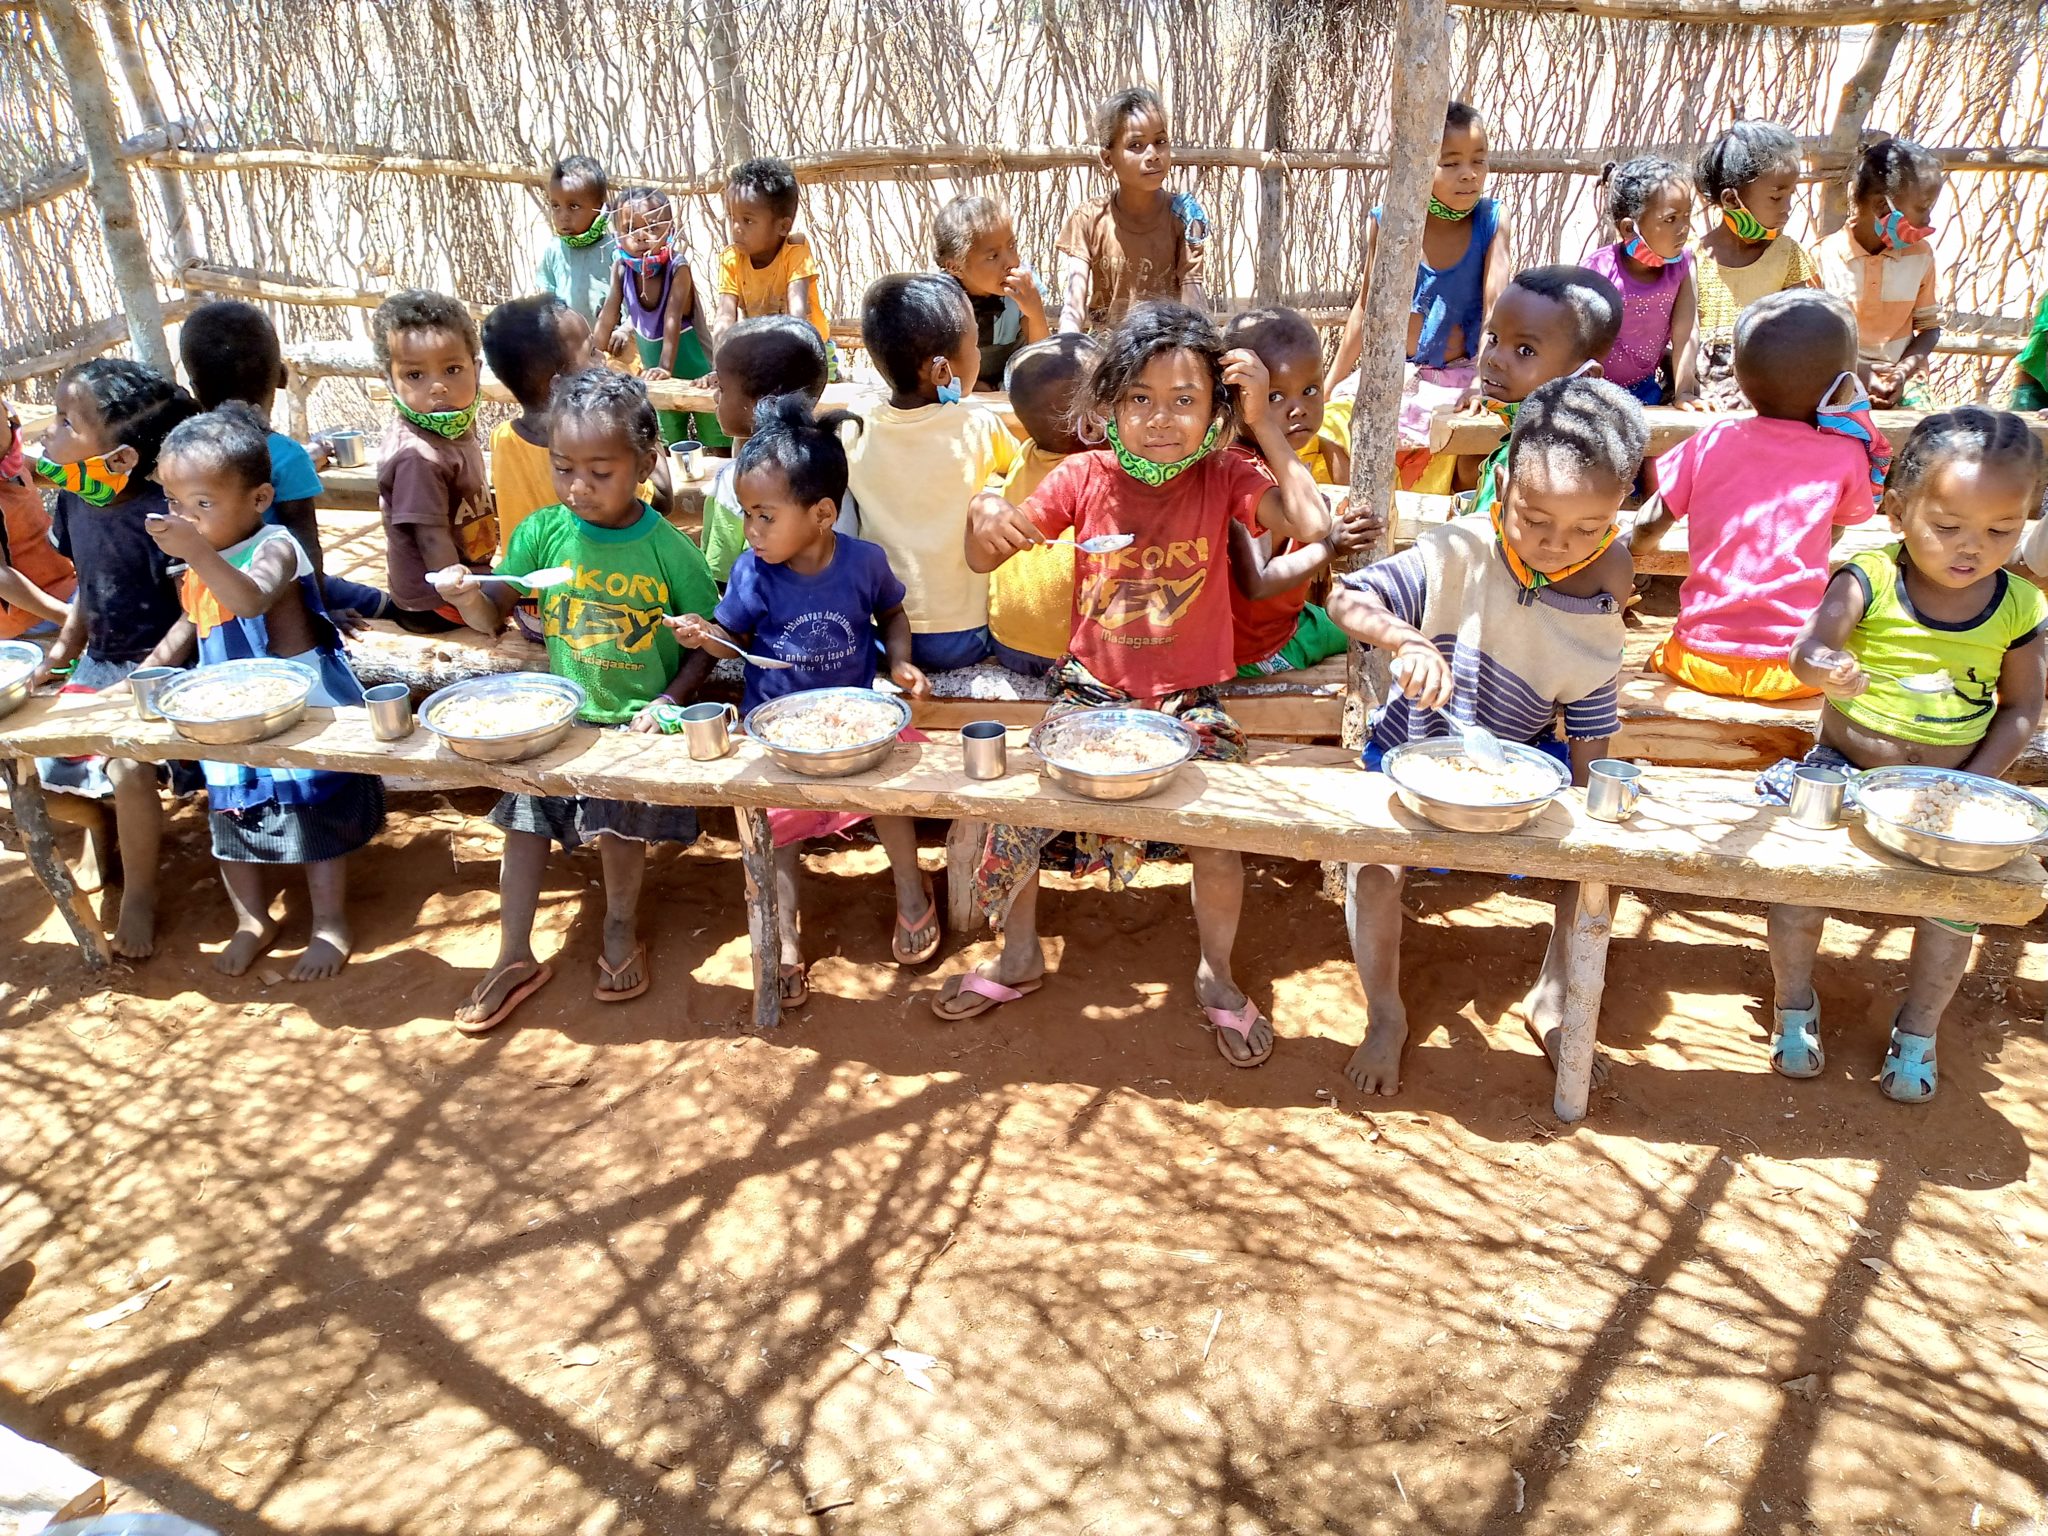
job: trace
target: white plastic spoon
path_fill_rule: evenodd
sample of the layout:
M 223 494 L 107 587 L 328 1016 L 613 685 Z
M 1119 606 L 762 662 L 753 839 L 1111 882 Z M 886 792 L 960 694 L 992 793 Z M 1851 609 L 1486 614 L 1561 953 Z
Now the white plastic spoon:
M 1931 673 L 1898 678 L 1899 686 L 1907 691 L 1931 697 L 1955 692 L 1952 676 L 1945 669 Z
M 1103 555 L 1117 552 L 1135 543 L 1135 535 L 1127 533 L 1111 533 L 1096 536 L 1080 542 L 1077 547 L 1080 552 L 1091 555 Z
M 1497 774 L 1507 770 L 1508 759 L 1499 738 L 1487 728 L 1459 720 L 1446 709 L 1432 710 L 1458 735 L 1464 752 L 1486 772 Z M 1404 681 L 1409 669 L 1406 658 L 1396 658 L 1389 666 L 1389 675 L 1397 681 Z
M 535 571 L 522 576 L 491 574 L 476 575 L 473 579 L 479 583 L 497 581 L 523 586 L 529 590 L 543 590 L 564 584 L 574 579 L 575 573 L 573 567 L 559 566 Z

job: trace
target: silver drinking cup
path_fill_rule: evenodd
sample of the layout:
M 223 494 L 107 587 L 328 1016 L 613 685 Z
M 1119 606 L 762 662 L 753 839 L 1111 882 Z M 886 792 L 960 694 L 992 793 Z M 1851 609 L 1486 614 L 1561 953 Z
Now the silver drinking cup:
M 1006 771 L 1007 728 L 999 721 L 976 721 L 963 726 L 960 733 L 965 774 L 972 780 L 992 780 L 1002 777 Z

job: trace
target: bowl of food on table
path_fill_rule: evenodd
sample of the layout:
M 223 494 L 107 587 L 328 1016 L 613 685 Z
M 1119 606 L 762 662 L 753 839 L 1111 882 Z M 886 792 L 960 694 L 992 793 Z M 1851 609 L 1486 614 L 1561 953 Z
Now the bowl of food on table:
M 1102 801 L 1136 800 L 1157 792 L 1194 756 L 1200 743 L 1193 730 L 1174 717 L 1158 711 L 1113 706 L 1075 710 L 1044 720 L 1031 733 L 1028 744 L 1055 782 L 1078 795 Z
M 1869 835 L 1883 847 L 1928 867 L 1955 873 L 1984 873 L 2000 868 L 2048 836 L 2048 806 L 2026 791 L 1992 778 L 1955 770 L 1910 765 L 1866 770 L 1853 781 L 1854 797 Z
M 871 770 L 886 759 L 910 719 L 910 708 L 902 699 L 865 688 L 836 687 L 798 691 L 764 702 L 746 714 L 742 731 L 782 766 L 805 777 L 840 777 Z
M 546 673 L 517 673 L 471 679 L 446 686 L 430 696 L 419 709 L 419 722 L 454 754 L 484 762 L 512 762 L 535 756 L 558 745 L 575 723 L 586 697 L 582 688 L 571 680 Z
M 186 739 L 208 745 L 251 744 L 280 734 L 301 722 L 319 677 L 312 668 L 293 661 L 273 658 L 251 658 L 200 666 L 164 684 L 155 695 L 156 710 Z
M 30 696 L 32 678 L 43 661 L 43 652 L 35 644 L 19 641 L 0 641 L 0 717 L 10 713 Z
M 1410 741 L 1385 753 L 1381 771 L 1391 780 L 1402 803 L 1429 822 L 1447 830 L 1484 833 L 1510 832 L 1526 826 L 1570 786 L 1570 773 L 1562 763 L 1536 747 L 1509 741 L 1500 742 L 1507 763 L 1499 770 L 1488 769 L 1468 753 L 1461 741 L 1452 737 Z

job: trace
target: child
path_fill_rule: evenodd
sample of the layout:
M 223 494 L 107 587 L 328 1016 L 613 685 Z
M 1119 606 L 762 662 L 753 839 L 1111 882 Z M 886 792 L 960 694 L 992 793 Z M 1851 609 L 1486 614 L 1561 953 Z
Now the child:
M 2048 487 L 2048 458 L 2023 421 L 2008 413 L 1965 407 L 1922 419 L 1892 466 L 1883 506 L 1901 532 L 1901 543 L 1854 557 L 1829 579 L 1824 600 L 1793 651 L 1793 670 L 1826 696 L 1816 746 L 1806 762 L 1846 770 L 1915 763 L 1997 777 L 2008 770 L 2042 724 L 2047 602 L 2038 588 L 2004 570 Z M 1900 1103 L 1924 1103 L 1936 1093 L 1935 1031 L 1969 963 L 1974 926 L 1924 918 L 1917 925 L 1905 995 L 1896 1012 L 1880 1077 L 1881 1091 Z M 1770 912 L 1769 937 L 1775 992 L 1771 1065 L 1786 1077 L 1815 1077 L 1824 1065 L 1813 971 L 1827 913 L 1819 909 L 1779 906 Z M 1953 679 L 1953 692 L 1935 697 L 1902 690 L 1900 679 L 1939 671 Z
M 493 375 L 511 391 L 523 414 L 494 428 L 489 441 L 488 464 L 501 546 L 506 548 L 517 529 L 531 514 L 558 503 L 549 453 L 549 403 L 556 379 L 589 366 L 592 329 L 576 309 L 552 293 L 512 300 L 495 307 L 486 318 L 481 331 L 481 348 Z
M 150 535 L 165 555 L 185 562 L 181 618 L 145 661 L 145 665 L 210 664 L 261 656 L 293 660 L 318 675 L 310 702 L 319 707 L 361 705 L 363 693 L 343 654 L 339 633 L 328 620 L 309 554 L 289 530 L 263 520 L 272 496 L 267 425 L 252 408 L 237 402 L 180 424 L 163 442 L 159 471 L 169 514 L 148 519 Z M 311 915 L 310 939 L 288 976 L 297 982 L 333 977 L 344 967 L 353 947 L 346 915 L 346 857 L 376 836 L 384 821 L 383 783 L 379 777 L 301 769 L 268 769 L 204 762 L 212 846 L 236 919 L 235 933 L 215 962 L 220 973 L 240 977 L 278 938 L 263 866 L 304 865 Z
M 1663 403 L 1666 391 L 1658 372 L 1668 354 L 1672 361 L 1672 403 L 1683 408 L 1697 403 L 1696 356 L 1692 342 L 1699 308 L 1691 253 L 1685 249 L 1691 227 L 1692 183 L 1674 162 L 1646 155 L 1616 166 L 1610 162 L 1603 177 L 1615 241 L 1591 253 L 1584 265 L 1615 285 L 1623 301 L 1621 330 L 1601 361 L 1602 375 L 1648 406 Z
M 1271 539 L 1235 522 L 1229 528 L 1238 677 L 1255 677 L 1310 666 L 1344 653 L 1348 643 L 1319 606 L 1308 601 L 1310 579 L 1329 566 L 1333 557 L 1362 546 L 1361 523 L 1341 519 L 1322 540 L 1276 552 Z M 1232 318 L 1222 332 L 1225 347 L 1247 349 L 1258 357 L 1269 375 L 1268 405 L 1278 415 L 1289 444 L 1318 485 L 1349 481 L 1349 449 L 1320 436 L 1323 414 L 1321 348 L 1314 330 L 1298 312 L 1284 307 L 1246 312 Z M 1240 451 L 1256 455 L 1256 445 L 1241 438 Z
M 2010 407 L 2015 411 L 2048 411 L 2048 292 L 2044 292 L 2038 303 L 2028 337 L 2015 361 Z
M 815 405 L 827 386 L 829 368 L 826 346 L 811 325 L 790 315 L 768 315 L 742 321 L 720 336 L 714 380 L 719 425 L 734 444 L 735 454 L 751 432 L 758 402 L 777 395 L 802 394 Z M 713 579 L 723 586 L 746 543 L 733 462 L 722 467 L 705 497 L 700 538 L 703 551 Z
M 1886 138 L 1866 147 L 1859 158 L 1852 188 L 1853 215 L 1848 224 L 1823 240 L 1816 252 L 1823 284 L 1852 307 L 1858 328 L 1858 367 L 1876 407 L 1889 408 L 1906 403 L 1917 381 L 1924 381 L 1941 332 L 1935 258 L 1929 238 L 1933 233 L 1932 212 L 1945 183 L 1940 162 L 1932 153 L 1910 141 Z
M 1089 705 L 1135 702 L 1179 717 L 1194 730 L 1207 761 L 1244 761 L 1245 738 L 1221 706 L 1217 688 L 1234 673 L 1225 538 L 1230 521 L 1252 523 L 1306 543 L 1328 532 L 1328 511 L 1267 401 L 1268 378 L 1255 354 L 1226 351 L 1209 318 L 1180 303 L 1154 302 L 1136 306 L 1113 333 L 1088 385 L 1089 415 L 1102 423 L 1108 448 L 1074 454 L 1050 474 L 1021 509 L 993 493 L 977 498 L 968 536 L 971 565 L 984 572 L 1071 528 L 1079 544 L 1111 531 L 1133 535 L 1136 542 L 1112 553 L 1089 556 L 1074 598 L 1068 649 L 1051 674 L 1051 716 Z M 1051 832 L 995 824 L 976 883 L 977 897 L 1001 928 L 1002 949 L 994 963 L 948 981 L 932 1002 L 935 1013 L 948 1020 L 976 1016 L 1041 988 L 1045 964 L 1036 929 L 1039 855 Z M 1191 848 L 1194 906 L 1202 953 L 1193 989 L 1221 1054 L 1235 1067 L 1255 1067 L 1272 1053 L 1272 1026 L 1232 977 L 1231 962 L 1243 893 L 1243 859 L 1233 850 Z M 1083 836 L 1083 848 L 1104 859 L 1119 889 L 1143 856 L 1139 846 Z M 1257 443 L 1265 470 L 1238 453 L 1212 451 L 1230 442 L 1239 411 Z
M 1343 577 L 1330 602 L 1330 617 L 1352 637 L 1390 652 L 1401 691 L 1374 716 L 1364 765 L 1376 770 L 1384 753 L 1408 741 L 1446 736 L 1445 716 L 1486 727 L 1503 740 L 1531 743 L 1566 762 L 1580 785 L 1618 727 L 1617 695 L 1624 640 L 1623 613 L 1634 570 L 1625 545 L 1616 539 L 1616 514 L 1633 484 L 1649 435 L 1641 409 L 1629 394 L 1602 380 L 1575 377 L 1551 381 L 1530 394 L 1515 420 L 1490 519 L 1461 518 L 1426 529 L 1409 550 Z M 1363 1093 L 1396 1093 L 1407 1022 L 1399 991 L 1402 868 L 1352 864 L 1348 867 L 1347 918 L 1366 1006 L 1365 1035 L 1345 1071 Z M 1527 1021 L 1553 1059 L 1564 996 L 1564 949 L 1577 906 L 1575 886 L 1563 892 L 1543 969 L 1526 1005 Z M 1561 712 L 1566 742 L 1555 738 Z
M 387 579 L 401 625 L 421 633 L 444 633 L 461 627 L 461 614 L 438 595 L 428 573 L 459 563 L 478 573 L 489 569 L 498 547 L 497 523 L 485 477 L 482 449 L 474 429 L 479 400 L 478 335 L 468 310 L 453 297 L 410 289 L 387 298 L 372 317 L 375 356 L 390 388 L 396 415 L 381 443 L 378 479 L 379 502 L 386 539 Z
M 550 406 L 550 451 L 560 503 L 523 521 L 499 569 L 514 576 L 565 564 L 576 568 L 576 581 L 543 591 L 540 603 L 551 672 L 577 682 L 585 691 L 584 721 L 645 732 L 659 729 L 651 707 L 695 686 L 709 666 L 694 656 L 687 667 L 663 617 L 710 613 L 716 594 L 695 545 L 642 501 L 635 491 L 651 474 L 660 447 L 656 414 L 639 382 L 600 368 L 559 379 Z M 532 925 L 551 840 L 571 850 L 594 838 L 599 848 L 607 906 L 594 1000 L 611 1004 L 641 995 L 649 984 L 645 947 L 637 940 L 637 909 L 648 842 L 694 842 L 698 821 L 690 808 L 572 797 L 506 794 L 490 814 L 507 835 L 501 868 L 500 950 L 491 968 L 455 1014 L 457 1029 L 477 1035 L 496 1027 L 553 975 L 532 953 Z M 510 584 L 480 585 L 468 565 L 450 564 L 431 577 L 437 592 L 479 630 L 496 633 L 513 603 Z
M 26 634 L 59 631 L 70 616 L 70 602 L 77 585 L 73 566 L 50 541 L 51 522 L 41 494 L 32 486 L 16 420 L 10 412 L 0 417 L 0 639 L 12 639 Z
M 554 235 L 539 264 L 536 283 L 540 291 L 554 295 L 582 317 L 586 325 L 593 324 L 607 297 L 617 246 L 606 210 L 608 182 L 601 164 L 591 156 L 573 155 L 558 161 L 551 170 L 547 191 L 547 202 Z
M 650 188 L 633 188 L 621 194 L 616 210 L 617 257 L 595 331 L 610 355 L 622 357 L 634 348 L 647 383 L 673 378 L 699 379 L 711 371 L 700 337 L 703 315 L 687 257 L 676 245 L 673 207 L 666 194 Z M 659 432 L 665 444 L 694 439 L 708 446 L 724 447 L 727 440 L 710 415 L 666 411 L 658 412 Z
M 1737 121 L 1702 153 L 1696 180 L 1707 207 L 1710 224 L 1696 251 L 1695 280 L 1698 306 L 1697 377 L 1702 402 L 1713 410 L 1742 408 L 1731 362 L 1736 318 L 1757 299 L 1785 289 L 1818 286 L 1818 273 L 1807 251 L 1782 233 L 1789 218 L 1801 164 L 1798 142 L 1786 129 L 1769 122 Z
M 972 666 L 989 651 L 987 578 L 970 565 L 964 547 L 970 500 L 1012 470 L 1019 446 L 993 410 L 962 398 L 979 371 L 973 314 L 958 282 L 940 274 L 898 274 L 878 279 L 863 298 L 863 344 L 891 393 L 863 411 L 863 429 L 849 447 L 850 487 L 857 504 L 860 536 L 881 546 L 908 590 L 906 606 L 913 635 L 912 660 L 927 673 Z
M 1168 120 L 1161 99 L 1149 89 L 1134 86 L 1114 94 L 1096 109 L 1092 124 L 1102 166 L 1115 182 L 1112 192 L 1086 202 L 1067 218 L 1057 244 L 1062 331 L 1093 329 L 1116 323 L 1137 302 L 1163 298 L 1206 309 L 1202 278 L 1207 219 L 1191 195 L 1170 196 L 1164 185 L 1173 165 Z
M 1787 664 L 1792 645 L 1823 596 L 1834 529 L 1859 524 L 1873 516 L 1877 461 L 1888 445 L 1868 425 L 1867 406 L 1855 374 L 1855 330 L 1846 305 L 1824 292 L 1794 290 L 1766 296 L 1744 313 L 1735 331 L 1733 361 L 1740 386 L 1757 416 L 1714 422 L 1656 460 L 1653 481 L 1667 512 L 1688 519 L 1689 573 L 1682 585 L 1678 620 L 1649 662 L 1652 667 L 1701 692 L 1768 702 L 1811 697 L 1815 691 Z
M 847 483 L 847 458 L 838 431 L 860 424 L 843 410 L 814 419 L 811 400 L 799 393 L 765 399 L 734 466 L 748 539 L 711 626 L 691 617 L 672 625 L 683 644 L 752 651 L 795 664 L 786 670 L 746 666 L 742 711 L 794 692 L 827 687 L 872 687 L 876 672 L 877 637 L 886 653 L 889 678 L 912 698 L 929 695 L 929 682 L 911 659 L 911 631 L 903 608 L 904 590 L 881 547 L 833 531 Z M 772 810 L 782 1003 L 801 1008 L 809 994 L 798 916 L 797 875 L 803 841 L 859 823 L 863 816 Z M 943 936 L 931 884 L 920 871 L 914 822 L 908 817 L 875 816 L 873 822 L 894 874 L 897 912 L 891 951 L 899 965 L 920 965 L 935 955 Z
M 1000 490 L 1005 500 L 1022 505 L 1051 471 L 1072 455 L 1100 444 L 1099 432 L 1090 443 L 1079 427 L 1088 375 L 1101 353 L 1100 343 L 1086 333 L 1066 332 L 1014 354 L 1004 380 L 1013 413 L 1029 434 Z M 1067 531 L 1054 540 L 1016 554 L 989 578 L 989 623 L 992 653 L 1005 668 L 1026 676 L 1043 676 L 1068 648 L 1076 572 L 1072 533 Z
M 734 169 L 723 197 L 730 243 L 721 255 L 718 273 L 718 330 L 721 334 L 741 319 L 788 313 L 810 324 L 831 354 L 830 332 L 820 292 L 820 276 L 811 245 L 804 235 L 792 232 L 799 205 L 798 185 L 793 166 L 781 159 L 755 157 Z
M 77 595 L 39 674 L 39 681 L 76 659 L 67 687 L 81 692 L 113 687 L 144 662 L 181 616 L 167 558 L 148 533 L 147 519 L 165 513 L 164 495 L 152 479 L 164 437 L 198 409 L 188 394 L 154 371 L 128 359 L 106 358 L 84 363 L 61 377 L 55 396 L 56 415 L 35 465 L 36 476 L 59 488 L 51 528 L 52 543 L 76 567 Z M 41 759 L 37 769 L 48 788 L 97 800 L 112 799 L 125 882 L 111 949 L 125 958 L 145 958 L 153 952 L 162 816 L 155 765 L 99 759 Z M 181 766 L 171 770 L 174 789 L 197 789 L 197 772 Z
M 1050 332 L 1043 299 L 1031 270 L 1020 261 L 1011 216 L 1003 204 L 983 195 L 961 195 L 942 207 L 934 223 L 934 257 L 938 267 L 958 279 L 967 293 L 974 312 L 981 363 L 976 389 L 1000 390 L 1010 358 L 1021 348 L 1044 340 Z

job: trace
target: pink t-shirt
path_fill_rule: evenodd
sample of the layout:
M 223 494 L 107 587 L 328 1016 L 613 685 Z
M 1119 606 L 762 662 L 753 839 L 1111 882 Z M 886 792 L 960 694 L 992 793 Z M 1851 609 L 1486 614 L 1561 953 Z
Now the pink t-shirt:
M 1862 523 L 1874 515 L 1868 455 L 1859 443 L 1805 423 L 1767 418 L 1715 422 L 1657 459 L 1657 487 L 1673 515 L 1687 519 L 1690 574 L 1683 583 L 1675 635 L 1683 644 L 1705 653 L 1754 659 L 1783 659 L 1824 596 L 1833 529 Z

